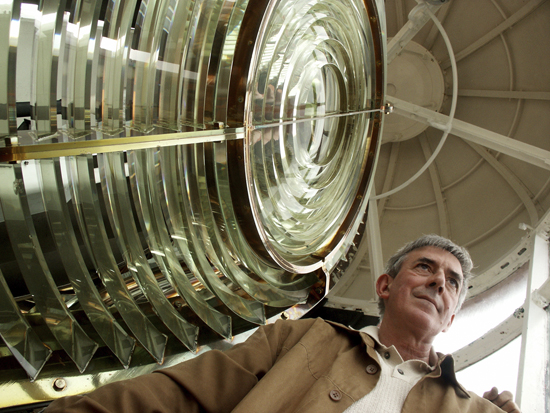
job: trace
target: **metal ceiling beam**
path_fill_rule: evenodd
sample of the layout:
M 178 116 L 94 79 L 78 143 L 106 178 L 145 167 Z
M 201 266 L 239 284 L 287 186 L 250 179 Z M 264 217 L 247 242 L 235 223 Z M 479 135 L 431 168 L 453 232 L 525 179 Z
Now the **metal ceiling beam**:
M 428 50 L 432 49 L 434 44 L 437 37 L 440 33 L 435 23 L 431 28 L 429 33 L 424 43 L 424 47 Z M 443 24 L 448 14 L 452 4 L 455 2 L 447 2 L 438 10 L 437 17 L 442 25 Z
M 432 163 L 428 168 L 436 201 L 438 212 L 440 235 L 447 238 L 450 238 L 448 221 L 448 216 L 438 172 L 435 163 Z M 427 141 L 425 134 L 421 134 L 419 139 L 426 161 L 431 157 L 432 152 Z
M 455 118 L 450 126 L 450 133 L 456 136 L 521 160 L 550 171 L 550 151 L 545 150 L 488 130 L 457 119 Z M 447 130 L 450 118 L 448 116 L 402 100 L 397 98 L 388 96 L 387 101 L 391 102 L 394 106 L 394 113 L 424 123 L 441 130 Z
M 521 334 L 523 323 L 523 308 L 520 308 L 498 325 L 476 340 L 453 353 L 453 357 L 455 360 L 455 367 L 456 371 L 462 370 L 478 362 L 497 351 L 508 344 Z
M 492 98 L 513 99 L 541 100 L 550 100 L 550 92 L 515 91 L 486 90 L 459 89 L 458 94 L 459 96 Z
M 404 0 L 397 0 L 393 3 L 395 4 L 396 13 L 397 27 L 403 28 L 405 18 L 404 5 Z
M 396 171 L 397 161 L 399 154 L 400 142 L 392 142 L 390 152 L 388 164 L 386 171 L 386 174 L 384 178 L 382 192 L 380 193 L 386 193 L 393 187 L 393 183 Z M 386 197 L 379 200 L 378 208 L 378 218 L 381 222 L 389 197 Z
M 547 395 L 546 384 L 549 378 L 548 370 L 549 364 L 549 315 L 547 311 L 536 304 L 533 299 L 535 291 L 549 279 L 549 269 L 550 259 L 549 254 L 548 233 L 544 231 L 538 232 L 534 232 L 526 300 L 525 305 L 525 318 L 522 331 L 522 340 L 516 401 L 524 412 L 542 412 L 547 411 L 546 399 Z
M 470 45 L 461 51 L 455 54 L 455 58 L 457 62 L 470 55 L 491 41 L 502 33 L 507 30 L 527 16 L 532 12 L 540 5 L 547 0 L 531 0 L 515 13 L 508 18 L 486 34 Z M 448 59 L 442 61 L 440 65 L 442 69 L 448 69 L 451 65 L 450 60 Z
M 369 252 L 372 283 L 373 290 L 375 290 L 375 284 L 376 280 L 384 271 L 384 261 L 382 251 L 380 227 L 380 223 L 378 217 L 377 201 L 374 200 L 369 203 L 368 208 L 367 231 L 367 236 L 369 248 Z M 376 194 L 373 187 L 371 196 L 375 196 Z M 377 297 L 375 293 L 373 297 Z
M 466 141 L 497 173 L 499 173 L 508 184 L 516 193 L 525 207 L 530 218 L 530 225 L 535 226 L 539 220 L 539 216 L 535 205 L 531 195 L 514 173 L 497 159 L 483 147 L 472 142 Z
M 396 35 L 389 41 L 387 50 L 387 63 L 389 64 L 406 46 L 412 39 L 424 26 L 430 19 L 429 14 L 425 12 L 428 8 L 433 14 L 437 11 L 440 5 L 435 6 L 424 2 L 421 2 L 411 10 L 408 17 L 408 21 L 404 24 Z M 396 6 L 401 2 L 397 1 Z M 399 17 L 399 9 L 398 11 L 398 19 Z

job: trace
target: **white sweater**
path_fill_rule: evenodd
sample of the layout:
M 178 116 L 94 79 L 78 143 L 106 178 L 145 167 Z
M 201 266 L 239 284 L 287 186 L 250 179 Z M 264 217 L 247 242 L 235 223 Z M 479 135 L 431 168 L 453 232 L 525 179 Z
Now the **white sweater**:
M 366 412 L 387 413 L 397 413 L 401 412 L 403 405 L 408 394 L 414 385 L 426 374 L 434 369 L 422 360 L 409 360 L 404 362 L 402 358 L 394 346 L 388 348 L 380 343 L 378 333 L 378 328 L 375 326 L 369 326 L 361 330 L 372 337 L 376 343 L 376 350 L 381 370 L 379 381 L 373 390 L 361 399 L 352 404 L 344 413 L 362 413 Z M 432 349 L 431 359 L 435 356 L 435 351 Z

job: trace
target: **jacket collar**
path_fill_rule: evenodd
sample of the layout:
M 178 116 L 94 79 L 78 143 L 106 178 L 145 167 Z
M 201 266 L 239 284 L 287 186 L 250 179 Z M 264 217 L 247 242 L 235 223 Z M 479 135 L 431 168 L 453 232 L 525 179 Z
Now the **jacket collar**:
M 437 357 L 435 369 L 424 377 L 434 378 L 441 377 L 448 381 L 453 387 L 458 396 L 464 398 L 469 398 L 471 397 L 465 388 L 457 381 L 454 366 L 454 360 L 453 356 L 449 354 L 445 355 L 441 353 L 436 353 L 432 347 L 432 351 L 435 355 Z M 327 320 L 324 321 L 340 329 L 343 329 L 355 335 L 359 335 L 365 345 L 369 348 L 374 349 L 376 344 L 375 339 L 366 333 L 338 323 Z M 432 359 L 432 354 L 429 359 Z

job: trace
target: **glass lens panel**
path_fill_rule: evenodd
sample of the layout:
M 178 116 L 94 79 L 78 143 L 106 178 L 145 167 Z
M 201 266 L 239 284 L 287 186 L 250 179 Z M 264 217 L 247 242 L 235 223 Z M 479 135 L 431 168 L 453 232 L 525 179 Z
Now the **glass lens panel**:
M 11 187 L 7 185 L 0 186 L 0 202 L 13 251 L 26 284 L 35 300 L 37 309 L 45 320 L 46 324 L 61 346 L 75 363 L 79 370 L 83 372 L 90 361 L 98 346 L 85 332 L 68 309 L 55 284 L 46 262 L 32 221 L 23 178 L 20 165 L 0 165 L 0 182 L 12 182 Z
M 161 333 L 143 313 L 134 301 L 127 288 L 111 247 L 110 241 L 105 227 L 96 189 L 92 156 L 82 156 L 71 159 L 72 194 L 77 214 L 78 221 L 83 238 L 90 256 L 93 260 L 96 270 L 119 313 L 135 337 L 152 356 L 157 362 L 161 363 L 163 359 L 167 336 Z
M 31 380 L 35 379 L 46 362 L 51 355 L 51 349 L 44 345 L 27 321 L 23 317 L 11 293 L 2 273 L 0 271 L 0 335 L 8 347 L 10 351 L 29 376 Z
M 80 250 L 76 236 L 70 220 L 71 215 L 65 197 L 60 164 L 59 160 L 40 160 L 40 176 L 44 206 L 55 245 L 63 262 L 63 266 L 79 301 L 90 321 L 102 339 L 118 358 L 124 366 L 128 366 L 135 344 L 135 340 L 127 334 L 113 316 L 103 301 L 91 277 Z
M 320 267 L 333 245 L 337 244 L 349 228 L 342 227 L 357 197 L 363 195 L 359 189 L 371 142 L 368 136 L 369 124 L 372 113 L 335 117 L 329 116 L 372 109 L 374 100 L 372 77 L 375 66 L 373 49 L 369 41 L 370 27 L 360 4 L 353 1 L 336 2 L 281 1 L 270 3 L 263 24 L 264 29 L 258 42 L 257 54 L 252 70 L 253 75 L 252 88 L 247 96 L 247 106 L 253 130 L 247 143 L 246 153 L 248 186 L 255 220 L 267 249 L 277 262 L 287 268 L 305 271 Z

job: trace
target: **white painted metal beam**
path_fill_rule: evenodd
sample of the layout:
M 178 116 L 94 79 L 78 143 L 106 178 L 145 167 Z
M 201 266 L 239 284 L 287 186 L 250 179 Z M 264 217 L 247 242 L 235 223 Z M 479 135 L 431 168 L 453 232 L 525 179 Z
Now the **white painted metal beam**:
M 376 299 L 375 284 L 377 279 L 384 271 L 384 261 L 382 251 L 380 227 L 378 216 L 377 200 L 373 200 L 369 202 L 368 208 L 367 231 L 367 238 L 369 249 L 369 255 L 371 271 L 370 277 L 372 282 L 371 285 L 374 293 L 372 298 Z M 376 196 L 374 186 L 371 192 L 371 196 Z
M 457 62 L 468 56 L 479 49 L 523 19 L 537 8 L 541 4 L 547 0 L 531 0 L 515 13 L 486 34 L 470 45 L 461 51 L 455 54 L 455 57 Z M 448 69 L 451 65 L 450 60 L 448 59 L 442 61 L 440 65 L 442 69 Z
M 428 34 L 424 43 L 424 47 L 428 50 L 431 51 L 437 37 L 440 33 L 436 25 L 433 25 Z M 444 23 L 446 18 L 449 13 L 451 6 L 455 2 L 451 1 L 446 3 L 442 5 L 436 16 L 442 25 Z
M 387 166 L 386 173 L 383 182 L 382 194 L 388 192 L 393 186 L 396 171 L 397 161 L 399 156 L 400 142 L 392 142 L 391 145 L 390 154 Z M 378 217 L 379 221 L 381 221 L 386 208 L 386 204 L 389 198 L 390 197 L 386 197 L 379 200 L 378 209 Z
M 450 127 L 450 133 L 454 135 L 481 145 L 537 166 L 550 171 L 550 151 L 545 150 L 488 130 L 457 119 L 453 120 L 451 125 L 449 125 L 449 117 L 440 113 L 425 108 L 397 98 L 388 96 L 386 100 L 394 105 L 394 113 L 412 119 L 422 122 L 441 130 L 446 130 Z
M 536 207 L 531 195 L 527 189 L 512 171 L 504 165 L 483 147 L 472 142 L 466 141 L 497 173 L 499 173 L 508 184 L 515 192 L 521 201 L 523 203 L 530 218 L 530 225 L 533 226 L 538 225 L 539 217 Z
M 523 308 L 519 308 L 516 312 L 501 323 L 473 342 L 453 353 L 453 357 L 455 360 L 455 370 L 460 371 L 470 366 L 492 354 L 505 346 L 520 335 L 522 331 L 523 321 Z
M 403 27 L 404 23 L 405 16 L 404 5 L 404 0 L 397 0 L 394 2 L 396 13 L 397 27 Z
M 526 300 L 525 305 L 525 317 L 522 332 L 522 340 L 516 401 L 524 412 L 537 413 L 547 412 L 547 390 L 546 385 L 548 378 L 549 356 L 550 347 L 548 339 L 549 335 L 549 315 L 547 311 L 537 305 L 533 300 L 535 291 L 549 279 L 549 267 L 550 263 L 548 239 L 547 233 L 541 231 L 532 236 L 533 241 Z
M 513 91 L 491 90 L 458 89 L 458 96 L 475 97 L 495 98 L 504 99 L 515 99 L 538 100 L 550 100 L 550 92 L 536 91 Z
M 449 223 L 448 216 L 438 172 L 435 163 L 432 163 L 428 169 L 430 175 L 438 212 L 440 235 L 447 238 L 451 238 L 449 231 Z M 422 134 L 419 138 L 426 162 L 431 157 L 432 153 L 427 141 L 425 134 Z
M 413 8 L 409 14 L 407 23 L 403 25 L 397 34 L 392 38 L 388 44 L 387 61 L 388 64 L 401 52 L 412 39 L 424 26 L 430 19 L 429 14 L 425 12 L 428 9 L 435 13 L 440 6 L 431 5 L 427 3 L 421 2 Z

